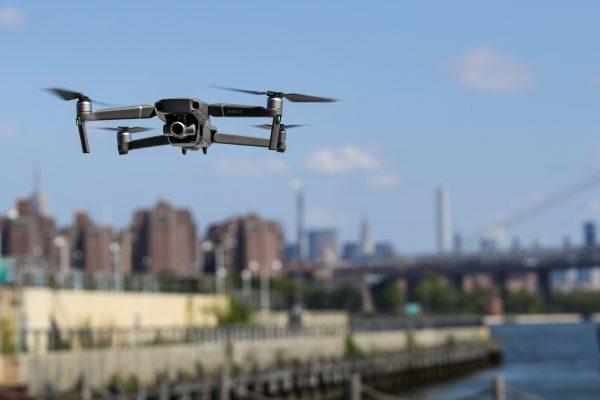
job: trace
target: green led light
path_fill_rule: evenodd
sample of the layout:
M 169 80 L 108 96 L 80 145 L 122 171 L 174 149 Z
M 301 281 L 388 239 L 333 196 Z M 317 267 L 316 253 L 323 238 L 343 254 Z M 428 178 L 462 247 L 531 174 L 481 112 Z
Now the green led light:
M 277 115 L 276 121 L 277 123 L 281 123 L 282 117 L 282 115 Z
M 81 121 L 79 117 L 78 116 L 75 120 L 75 124 L 78 126 L 82 125 L 81 124 Z

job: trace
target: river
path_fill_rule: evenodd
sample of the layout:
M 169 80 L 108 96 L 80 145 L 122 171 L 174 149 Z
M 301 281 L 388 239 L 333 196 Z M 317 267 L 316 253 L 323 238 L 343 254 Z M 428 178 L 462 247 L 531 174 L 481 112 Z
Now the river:
M 507 382 L 521 390 L 546 400 L 600 400 L 600 338 L 597 326 L 591 322 L 583 324 L 537 325 L 505 325 L 492 328 L 493 336 L 503 345 L 504 361 L 500 366 L 441 383 L 400 391 L 397 395 L 413 400 L 450 400 L 470 394 L 489 385 L 492 378 L 497 374 L 503 375 Z

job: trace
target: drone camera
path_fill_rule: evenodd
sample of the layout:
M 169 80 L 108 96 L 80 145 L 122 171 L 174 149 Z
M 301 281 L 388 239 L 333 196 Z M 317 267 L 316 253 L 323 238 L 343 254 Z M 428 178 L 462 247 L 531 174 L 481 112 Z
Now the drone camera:
M 184 138 L 188 136 L 194 135 L 196 130 L 196 124 L 186 125 L 184 123 L 179 121 L 176 121 L 164 126 L 163 133 L 169 136 L 173 136 L 179 138 Z

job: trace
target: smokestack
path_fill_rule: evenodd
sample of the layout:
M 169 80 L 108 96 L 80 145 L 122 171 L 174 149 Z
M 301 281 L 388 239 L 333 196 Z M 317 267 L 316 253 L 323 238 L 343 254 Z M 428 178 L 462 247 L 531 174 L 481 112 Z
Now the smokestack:
M 450 252 L 452 244 L 451 241 L 451 226 L 450 203 L 449 192 L 447 186 L 441 186 L 437 188 L 436 195 L 437 226 L 437 236 L 438 252 L 441 254 L 446 254 Z
M 292 188 L 296 194 L 296 212 L 297 244 L 296 242 L 297 250 L 297 258 L 300 260 L 304 260 L 307 258 L 306 251 L 306 237 L 304 224 L 305 220 L 305 200 L 304 187 L 302 182 L 298 180 L 294 180 L 291 184 Z

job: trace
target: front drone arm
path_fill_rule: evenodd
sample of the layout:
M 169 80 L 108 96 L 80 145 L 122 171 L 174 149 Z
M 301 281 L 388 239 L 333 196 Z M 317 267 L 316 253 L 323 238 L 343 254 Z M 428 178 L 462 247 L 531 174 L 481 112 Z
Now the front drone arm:
M 127 119 L 136 119 L 151 118 L 156 116 L 155 105 L 137 105 L 135 106 L 131 106 L 107 109 L 104 109 L 92 112 L 78 114 L 78 118 L 82 121 L 114 120 Z
M 91 102 L 88 100 L 84 100 L 77 103 L 77 117 L 76 122 L 78 129 L 83 153 L 88 153 L 90 152 L 85 123 L 87 121 L 111 120 L 153 118 L 156 114 L 154 105 L 143 105 L 131 106 L 108 109 L 104 109 L 96 111 L 91 111 Z
M 216 133 L 214 134 L 212 139 L 214 143 L 249 146 L 258 147 L 269 147 L 269 139 L 256 137 L 237 135 L 221 133 Z

